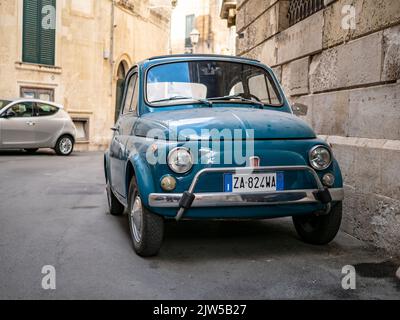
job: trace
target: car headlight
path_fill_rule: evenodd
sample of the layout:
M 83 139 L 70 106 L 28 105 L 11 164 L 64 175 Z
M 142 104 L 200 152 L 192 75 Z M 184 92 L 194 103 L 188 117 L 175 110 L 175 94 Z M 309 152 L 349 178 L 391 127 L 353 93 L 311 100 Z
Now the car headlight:
M 332 158 L 331 151 L 325 146 L 317 146 L 313 148 L 312 148 L 309 154 L 309 160 L 312 167 L 317 170 L 325 170 L 330 167 L 330 166 L 332 162 Z
M 168 164 L 172 171 L 179 174 L 183 174 L 188 172 L 192 169 L 193 165 L 193 158 L 191 153 L 188 149 L 184 148 L 179 148 L 179 147 L 170 151 L 169 155 L 168 156 Z

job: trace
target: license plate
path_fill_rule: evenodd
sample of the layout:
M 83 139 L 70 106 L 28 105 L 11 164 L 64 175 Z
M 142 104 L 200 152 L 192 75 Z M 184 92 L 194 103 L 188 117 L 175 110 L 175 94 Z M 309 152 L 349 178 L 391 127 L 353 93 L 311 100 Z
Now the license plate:
M 284 191 L 284 172 L 278 172 L 276 173 L 254 174 L 224 174 L 224 192 L 239 193 L 269 192 L 274 191 Z

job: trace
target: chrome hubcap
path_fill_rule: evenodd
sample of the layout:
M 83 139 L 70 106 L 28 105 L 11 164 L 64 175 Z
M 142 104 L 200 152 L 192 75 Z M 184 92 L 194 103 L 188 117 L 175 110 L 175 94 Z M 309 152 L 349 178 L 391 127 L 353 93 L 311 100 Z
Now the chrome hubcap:
M 130 219 L 131 229 L 136 242 L 141 242 L 143 223 L 143 217 L 142 202 L 140 196 L 136 196 L 133 206 L 130 213 Z
M 72 143 L 71 139 L 70 139 L 66 137 L 60 141 L 60 150 L 63 154 L 67 154 L 71 152 L 73 144 Z

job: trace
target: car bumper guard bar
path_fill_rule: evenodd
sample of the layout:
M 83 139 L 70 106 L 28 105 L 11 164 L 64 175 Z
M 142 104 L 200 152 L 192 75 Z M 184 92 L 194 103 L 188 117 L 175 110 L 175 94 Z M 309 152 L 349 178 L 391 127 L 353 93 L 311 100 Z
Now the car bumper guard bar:
M 329 189 L 324 187 L 316 172 L 311 167 L 305 166 L 281 166 L 271 167 L 251 168 L 247 167 L 233 168 L 206 168 L 199 171 L 194 178 L 190 186 L 189 190 L 182 194 L 170 193 L 153 193 L 149 195 L 149 207 L 179 208 L 176 218 L 176 220 L 180 220 L 186 211 L 192 207 L 215 207 L 252 206 L 273 205 L 318 203 L 325 204 L 330 208 L 330 203 L 344 200 L 344 192 L 343 188 L 335 188 Z M 228 193 L 224 192 L 206 193 L 194 193 L 196 186 L 203 175 L 210 173 L 233 173 L 231 174 L 259 173 L 272 172 L 282 171 L 308 171 L 314 178 L 317 188 L 311 189 L 265 192 L 243 193 Z

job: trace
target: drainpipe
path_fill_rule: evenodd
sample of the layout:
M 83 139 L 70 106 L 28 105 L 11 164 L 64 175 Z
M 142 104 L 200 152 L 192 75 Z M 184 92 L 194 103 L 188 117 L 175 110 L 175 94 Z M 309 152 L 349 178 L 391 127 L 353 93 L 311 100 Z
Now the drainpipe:
M 114 41 L 115 21 L 115 0 L 111 0 L 111 20 L 110 39 L 110 64 L 111 68 L 110 75 L 110 95 L 112 98 L 113 89 L 113 85 L 114 57 Z

